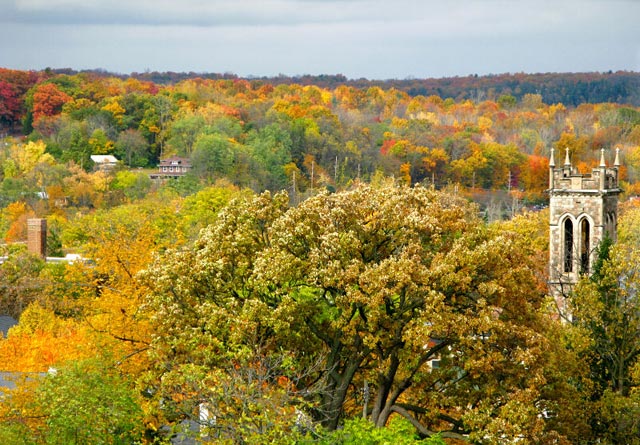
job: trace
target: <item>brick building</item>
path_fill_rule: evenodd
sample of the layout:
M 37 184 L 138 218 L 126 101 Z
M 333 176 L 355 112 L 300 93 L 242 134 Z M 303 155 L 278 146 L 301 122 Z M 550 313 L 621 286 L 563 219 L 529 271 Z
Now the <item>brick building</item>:
M 32 218 L 34 219 L 28 219 L 27 224 L 28 233 L 27 246 L 29 252 L 46 259 L 47 227 L 47 223 L 46 219 Z

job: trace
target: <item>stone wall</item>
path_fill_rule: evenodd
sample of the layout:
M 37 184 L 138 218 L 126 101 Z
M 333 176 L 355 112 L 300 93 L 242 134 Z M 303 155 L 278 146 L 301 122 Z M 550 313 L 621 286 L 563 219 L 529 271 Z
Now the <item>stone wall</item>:
M 591 270 L 595 257 L 595 250 L 606 233 L 615 241 L 616 232 L 618 195 L 621 191 L 618 187 L 617 169 L 601 168 L 593 169 L 592 175 L 579 174 L 569 166 L 556 169 L 552 167 L 550 178 L 550 201 L 549 280 L 550 284 L 570 289 L 578 280 L 581 273 Z M 569 244 L 566 240 L 565 225 L 566 220 L 571 220 L 572 234 L 572 266 L 570 271 L 565 270 L 566 250 Z M 587 267 L 583 268 L 583 261 L 588 263 Z

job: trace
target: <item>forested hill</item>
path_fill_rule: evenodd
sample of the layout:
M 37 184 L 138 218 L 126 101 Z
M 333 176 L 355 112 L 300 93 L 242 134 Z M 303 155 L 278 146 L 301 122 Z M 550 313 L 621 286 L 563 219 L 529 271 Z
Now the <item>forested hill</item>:
M 523 73 L 490 75 L 480 76 L 476 74 L 457 77 L 420 79 L 416 78 L 383 80 L 349 79 L 343 75 L 315 75 L 264 77 L 252 77 L 247 80 L 275 85 L 288 84 L 314 85 L 323 88 L 333 89 L 341 85 L 363 88 L 377 86 L 384 89 L 395 88 L 412 96 L 427 96 L 434 95 L 444 98 L 483 100 L 495 100 L 504 95 L 511 95 L 519 100 L 526 94 L 540 94 L 546 104 L 562 103 L 571 106 L 575 106 L 585 103 L 614 103 L 640 105 L 640 73 L 623 71 L 604 73 L 543 73 L 527 74 Z M 228 73 L 195 73 L 155 72 L 133 73 L 131 77 L 162 84 L 172 84 L 189 78 L 226 79 L 237 79 L 241 77 Z M 57 73 L 73 74 L 74 70 L 53 70 Z M 111 76 L 114 74 L 98 71 L 103 74 Z
M 626 167 L 622 178 L 635 186 L 640 176 L 640 107 L 610 102 L 573 106 L 558 102 L 546 105 L 542 93 L 526 93 L 519 99 L 511 94 L 498 94 L 495 89 L 475 90 L 473 99 L 444 98 L 434 94 L 413 96 L 394 87 L 341 85 L 332 88 L 318 85 L 333 83 L 330 77 L 319 77 L 316 85 L 303 85 L 315 79 L 298 79 L 299 83 L 285 84 L 285 78 L 275 79 L 273 84 L 264 80 L 194 78 L 166 84 L 131 77 L 109 76 L 105 72 L 71 74 L 0 69 L 0 136 L 25 136 L 35 153 L 43 150 L 64 169 L 70 162 L 87 172 L 94 170 L 91 155 L 112 155 L 121 160 L 123 169 L 157 168 L 159 161 L 173 155 L 189 159 L 193 168 L 190 174 L 195 189 L 225 178 L 237 186 L 257 191 L 291 189 L 303 194 L 319 187 L 344 188 L 356 180 L 370 181 L 378 173 L 399 178 L 409 184 L 425 182 L 441 187 L 451 184 L 487 190 L 522 190 L 531 201 L 545 199 L 550 149 L 569 150 L 582 174 L 599 165 L 603 148 L 610 159 L 617 147 Z M 7 141 L 0 151 L 0 205 L 16 201 L 28 188 L 31 194 L 42 190 L 42 180 L 35 172 L 29 184 L 17 182 L 22 142 Z M 488 78 L 468 78 L 468 87 Z M 522 94 L 526 89 L 514 86 L 513 94 Z M 33 168 L 25 165 L 22 174 L 28 176 Z M 70 196 L 75 188 L 70 186 L 63 196 Z M 99 206 L 99 200 L 90 200 L 92 206 Z M 52 185 L 61 181 L 51 177 Z

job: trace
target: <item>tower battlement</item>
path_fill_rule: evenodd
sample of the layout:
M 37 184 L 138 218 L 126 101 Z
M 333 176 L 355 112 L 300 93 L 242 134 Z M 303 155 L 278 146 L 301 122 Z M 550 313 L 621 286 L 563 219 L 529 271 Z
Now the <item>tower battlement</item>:
M 578 173 L 577 169 L 571 165 L 568 148 L 566 151 L 564 166 L 557 168 L 555 166 L 554 151 L 552 148 L 550 159 L 550 178 L 549 185 L 551 194 L 564 191 L 573 192 L 581 191 L 598 192 L 609 192 L 618 194 L 620 192 L 618 182 L 618 169 L 620 164 L 619 157 L 619 149 L 616 149 L 616 155 L 613 167 L 607 167 L 604 155 L 604 149 L 601 150 L 601 157 L 599 167 L 592 169 L 591 174 L 582 174 Z
M 569 190 L 576 191 L 580 190 L 587 191 L 616 191 L 618 188 L 618 168 L 607 168 L 603 169 L 597 168 L 593 169 L 591 174 L 579 174 L 575 168 L 568 169 L 566 168 L 553 169 L 553 175 L 552 188 L 557 192 L 564 190 Z

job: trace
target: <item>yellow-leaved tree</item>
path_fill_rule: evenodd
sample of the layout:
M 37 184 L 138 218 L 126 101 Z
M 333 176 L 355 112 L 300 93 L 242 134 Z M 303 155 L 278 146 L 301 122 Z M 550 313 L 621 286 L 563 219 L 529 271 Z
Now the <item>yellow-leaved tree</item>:
M 55 162 L 54 158 L 46 152 L 46 144 L 40 140 L 38 141 L 30 141 L 25 144 L 14 144 L 11 148 L 11 158 L 16 164 L 21 174 L 26 174 L 30 172 L 40 163 L 44 163 L 52 166 Z
M 335 430 L 343 417 L 363 416 L 380 428 L 395 414 L 407 418 L 421 434 L 493 442 L 513 440 L 535 443 L 563 437 L 562 427 L 548 421 L 544 413 L 558 396 L 547 390 L 545 374 L 557 351 L 548 344 L 544 289 L 534 271 L 529 240 L 516 232 L 489 228 L 478 218 L 476 208 L 457 197 L 421 187 L 410 188 L 383 181 L 378 187 L 362 186 L 336 194 L 321 193 L 289 209 L 287 195 L 263 195 L 230 203 L 189 250 L 169 252 L 143 274 L 150 290 L 145 308 L 151 312 L 152 330 L 150 349 L 154 367 L 149 384 L 163 401 L 167 418 L 197 418 L 198 406 L 205 405 L 212 423 L 204 423 L 222 439 L 244 440 L 264 434 L 295 434 L 295 419 Z

